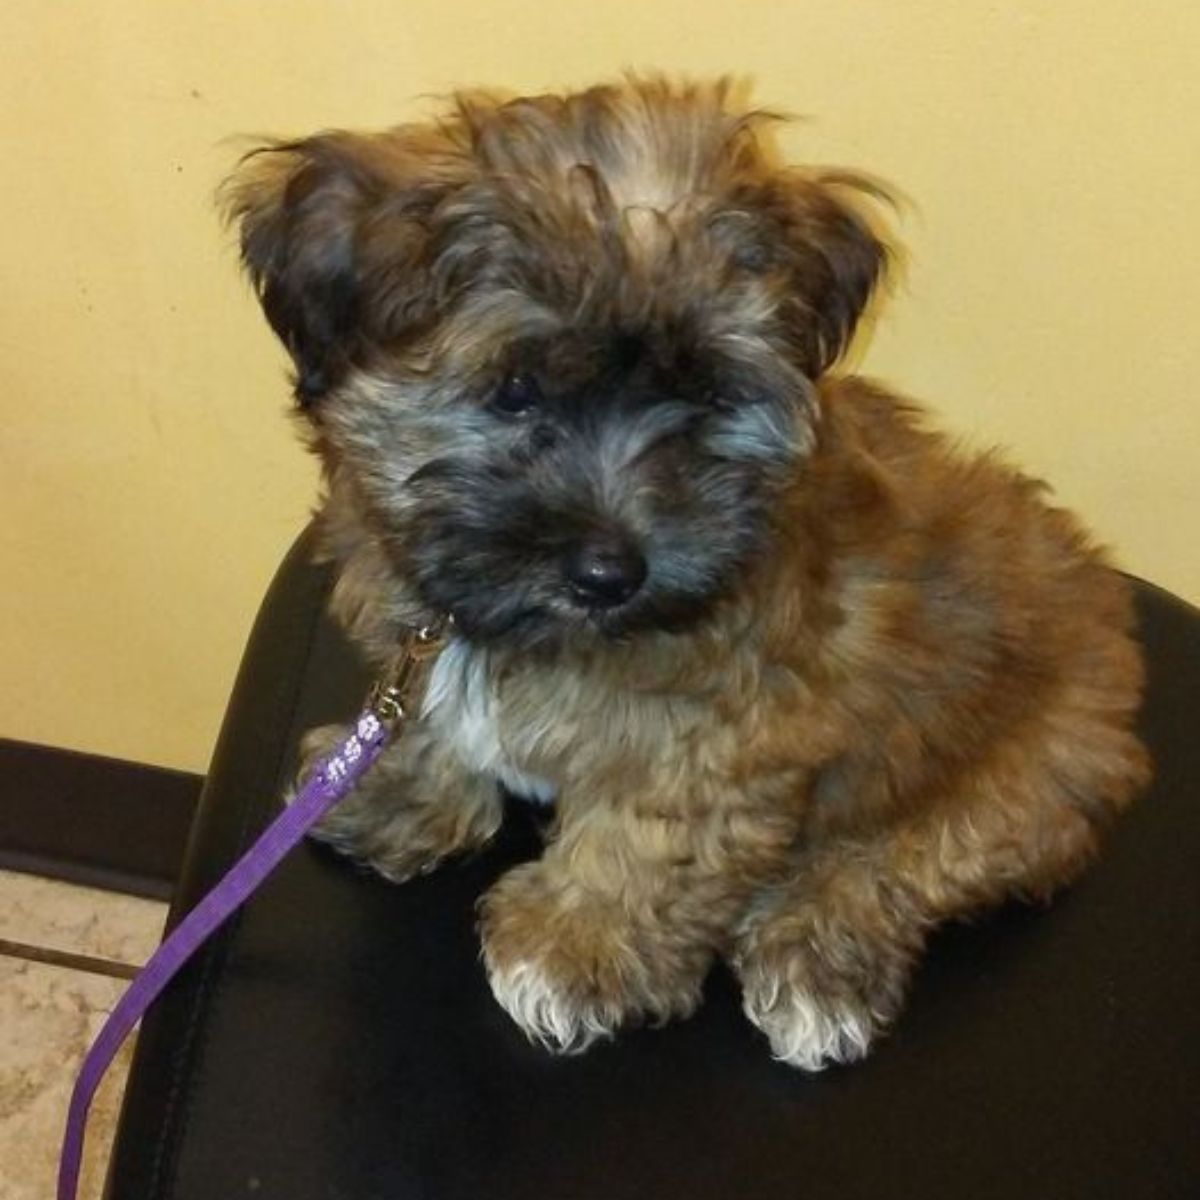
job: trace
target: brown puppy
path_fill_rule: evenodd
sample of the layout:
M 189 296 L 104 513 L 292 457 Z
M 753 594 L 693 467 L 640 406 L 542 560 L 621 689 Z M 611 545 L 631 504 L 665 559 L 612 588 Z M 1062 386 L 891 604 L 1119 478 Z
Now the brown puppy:
M 325 544 L 340 566 L 336 610 L 372 658 L 385 662 L 404 627 L 449 612 L 458 630 L 436 665 L 422 714 L 320 832 L 327 841 L 397 881 L 488 840 L 500 822 L 499 784 L 557 807 L 544 857 L 510 872 L 481 902 L 483 952 L 494 993 L 524 1030 L 554 1047 L 579 1049 L 630 1019 L 688 1014 L 715 955 L 726 955 L 743 983 L 746 1011 L 780 1058 L 808 1070 L 861 1056 L 896 1014 L 928 930 L 1010 896 L 1042 897 L 1075 876 L 1147 775 L 1147 758 L 1131 730 L 1142 678 L 1126 589 L 1069 514 L 1046 505 L 1044 488 L 991 457 L 960 457 L 908 404 L 861 380 L 830 375 L 885 265 L 885 250 L 862 211 L 871 189 L 846 175 L 785 169 L 760 144 L 757 115 L 730 112 L 727 88 L 636 79 L 571 95 L 507 101 L 465 95 L 442 121 L 370 135 L 330 132 L 248 157 L 228 192 L 251 279 L 297 366 L 297 398 L 326 471 Z

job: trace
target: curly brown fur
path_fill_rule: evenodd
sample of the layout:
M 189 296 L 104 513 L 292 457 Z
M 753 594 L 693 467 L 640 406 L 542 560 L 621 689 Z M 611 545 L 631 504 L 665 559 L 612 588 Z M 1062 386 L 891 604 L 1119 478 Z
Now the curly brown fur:
M 437 664 L 423 712 L 321 834 L 340 849 L 399 880 L 490 838 L 499 823 L 498 783 L 557 806 L 544 857 L 505 876 L 480 904 L 484 960 L 495 995 L 529 1035 L 574 1050 L 630 1021 L 689 1013 L 715 955 L 727 956 L 741 979 L 747 1012 L 781 1058 L 809 1070 L 862 1055 L 896 1014 L 930 928 L 1012 896 L 1043 897 L 1074 877 L 1147 776 L 1147 758 L 1131 730 L 1142 680 L 1126 589 L 1070 515 L 1048 505 L 1044 489 L 991 456 L 965 457 L 925 427 L 916 408 L 861 380 L 832 374 L 888 257 L 865 208 L 874 187 L 846 174 L 784 168 L 761 144 L 758 116 L 731 111 L 728 88 L 634 79 L 575 94 L 508 101 L 465 95 L 442 121 L 367 135 L 334 132 L 265 148 L 245 161 L 227 196 L 252 281 L 297 366 L 297 396 L 326 472 L 325 541 L 340 567 L 335 609 L 370 655 L 386 660 L 404 626 L 449 611 L 459 631 Z

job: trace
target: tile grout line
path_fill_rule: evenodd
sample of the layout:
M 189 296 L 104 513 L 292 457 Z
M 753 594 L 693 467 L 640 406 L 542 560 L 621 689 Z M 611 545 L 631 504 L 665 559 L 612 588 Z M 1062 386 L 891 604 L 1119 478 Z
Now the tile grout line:
M 12 940 L 0 938 L 0 956 L 82 971 L 91 974 L 126 980 L 134 978 L 140 970 L 138 966 L 93 956 L 51 949 Z

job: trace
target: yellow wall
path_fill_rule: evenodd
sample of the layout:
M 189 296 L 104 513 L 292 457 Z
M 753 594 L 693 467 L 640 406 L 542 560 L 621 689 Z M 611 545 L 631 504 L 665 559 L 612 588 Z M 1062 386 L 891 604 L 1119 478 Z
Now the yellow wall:
M 212 188 L 236 152 L 227 135 L 390 123 L 421 111 L 417 95 L 485 81 L 524 91 L 592 81 L 628 65 L 752 75 L 758 100 L 812 116 L 784 137 L 794 156 L 865 166 L 897 183 L 919 206 L 904 224 L 913 263 L 880 326 L 864 365 L 928 401 L 971 440 L 1007 443 L 1027 467 L 1051 479 L 1133 569 L 1199 601 L 1200 409 L 1192 392 L 1200 324 L 1199 7 L 1195 0 L 787 0 L 506 3 L 495 0 L 77 0 L 5 0 L 0 18 L 0 274 L 0 477 L 3 481 L 0 734 L 203 770 L 250 619 L 273 567 L 306 515 L 316 478 L 284 418 L 283 360 L 235 272 L 233 254 L 210 209 Z

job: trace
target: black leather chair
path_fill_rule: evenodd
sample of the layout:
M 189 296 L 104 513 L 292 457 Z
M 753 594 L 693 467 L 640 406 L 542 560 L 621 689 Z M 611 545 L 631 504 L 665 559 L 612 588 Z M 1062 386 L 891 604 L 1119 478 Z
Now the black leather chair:
M 808 1077 L 771 1061 L 765 1043 L 741 1016 L 732 980 L 716 970 L 698 1016 L 664 1029 L 633 1031 L 580 1057 L 556 1058 L 528 1044 L 491 999 L 477 955 L 473 901 L 508 864 L 538 852 L 530 815 L 514 807 L 499 842 L 485 854 L 403 887 L 388 886 L 309 844 L 298 850 L 180 977 L 143 1025 L 109 1177 L 109 1200 L 740 1200 L 900 1198 L 918 1200 L 1197 1198 L 1200 1189 L 1200 614 L 1158 589 L 1140 583 L 1137 597 L 1150 681 L 1142 727 L 1158 763 L 1153 789 L 1118 826 L 1099 865 L 1046 911 L 1013 906 L 980 923 L 939 932 L 897 1029 L 865 1063 Z M 309 564 L 307 534 L 284 563 L 259 615 L 230 705 L 192 836 L 173 914 L 189 908 L 266 823 L 292 772 L 297 735 L 313 724 L 349 717 L 365 693 L 364 671 L 324 613 L 329 572 Z

